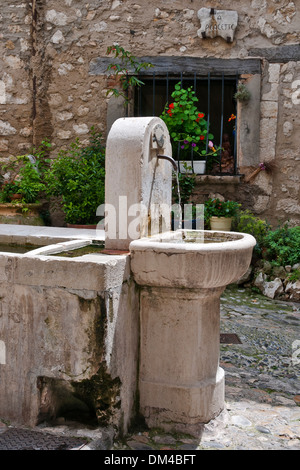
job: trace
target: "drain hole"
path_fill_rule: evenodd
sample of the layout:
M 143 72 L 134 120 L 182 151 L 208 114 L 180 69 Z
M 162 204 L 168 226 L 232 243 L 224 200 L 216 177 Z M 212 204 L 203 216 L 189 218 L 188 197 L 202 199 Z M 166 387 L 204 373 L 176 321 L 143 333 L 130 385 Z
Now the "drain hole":
M 86 403 L 75 395 L 74 389 L 70 383 L 62 379 L 58 379 L 46 377 L 38 377 L 37 381 L 37 385 L 40 395 L 40 405 L 39 410 L 38 423 L 55 421 L 58 418 L 62 417 L 69 421 L 74 421 L 85 424 L 97 425 L 97 421 L 96 412 Z
M 223 344 L 242 344 L 242 342 L 238 336 L 237 334 L 229 333 L 221 333 L 220 336 L 220 343 Z

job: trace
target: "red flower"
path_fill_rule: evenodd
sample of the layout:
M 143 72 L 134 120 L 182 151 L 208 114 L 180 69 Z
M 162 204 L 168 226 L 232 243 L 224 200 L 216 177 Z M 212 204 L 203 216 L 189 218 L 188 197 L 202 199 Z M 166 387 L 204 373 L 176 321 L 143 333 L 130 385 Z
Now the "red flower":
M 197 117 L 196 122 L 199 122 L 200 118 L 198 118 Z
M 202 113 L 198 113 L 198 117 L 201 118 L 205 117 L 204 116 L 204 114 Z
M 202 134 L 200 137 L 200 140 L 204 140 L 205 138 Z
M 171 103 L 169 106 L 169 108 L 173 109 L 174 107 L 174 103 Z

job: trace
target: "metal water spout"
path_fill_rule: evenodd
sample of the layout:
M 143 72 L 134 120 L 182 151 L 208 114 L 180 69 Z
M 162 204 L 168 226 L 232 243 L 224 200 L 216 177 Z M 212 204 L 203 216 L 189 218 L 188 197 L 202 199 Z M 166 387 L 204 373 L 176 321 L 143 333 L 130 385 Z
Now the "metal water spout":
M 176 162 L 173 158 L 173 157 L 165 155 L 157 155 L 157 158 L 160 159 L 165 159 L 171 162 L 171 164 L 172 164 L 175 171 L 176 172 L 178 172 L 178 167 Z

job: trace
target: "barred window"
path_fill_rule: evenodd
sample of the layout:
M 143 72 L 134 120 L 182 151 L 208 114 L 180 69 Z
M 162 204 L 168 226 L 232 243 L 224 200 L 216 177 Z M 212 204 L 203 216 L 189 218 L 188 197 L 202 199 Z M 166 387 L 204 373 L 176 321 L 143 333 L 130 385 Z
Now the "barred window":
M 166 105 L 172 102 L 171 96 L 177 83 L 184 89 L 191 87 L 199 101 L 194 104 L 200 112 L 204 114 L 208 129 L 206 141 L 206 150 L 210 151 L 208 147 L 210 142 L 208 135 L 213 135 L 213 145 L 219 149 L 214 156 L 200 158 L 193 153 L 193 147 L 190 151 L 190 168 L 197 173 L 196 161 L 206 159 L 205 173 L 216 175 L 232 175 L 237 173 L 237 151 L 235 125 L 237 110 L 236 101 L 234 97 L 239 77 L 222 76 L 214 76 L 209 73 L 205 76 L 201 76 L 196 73 L 192 74 L 172 74 L 167 72 L 163 75 L 155 74 L 140 77 L 144 84 L 135 90 L 134 105 L 134 116 L 160 116 Z M 173 157 L 179 161 L 183 159 L 182 146 L 178 144 L 173 151 Z M 179 165 L 183 171 L 183 166 Z

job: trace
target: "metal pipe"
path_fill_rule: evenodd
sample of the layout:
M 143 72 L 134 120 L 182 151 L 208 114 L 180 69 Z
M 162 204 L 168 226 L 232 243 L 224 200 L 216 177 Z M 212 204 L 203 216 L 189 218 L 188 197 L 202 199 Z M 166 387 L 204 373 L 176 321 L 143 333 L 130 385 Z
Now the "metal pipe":
M 157 155 L 157 158 L 160 159 L 165 159 L 171 162 L 171 164 L 172 164 L 175 171 L 176 172 L 178 172 L 178 167 L 176 162 L 173 158 L 173 157 L 165 155 Z

